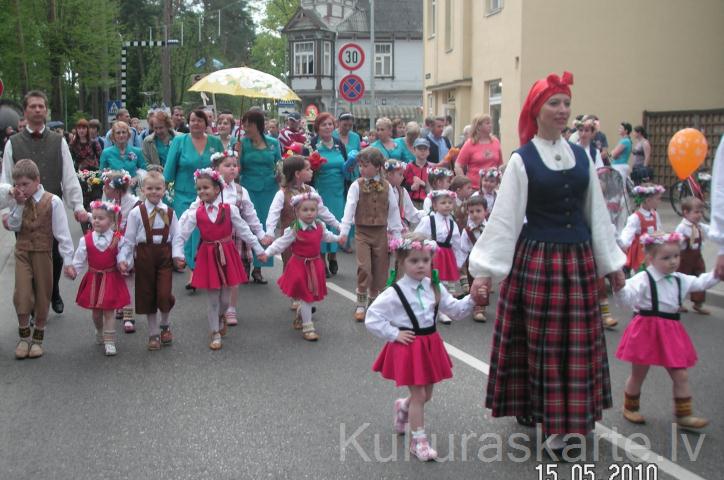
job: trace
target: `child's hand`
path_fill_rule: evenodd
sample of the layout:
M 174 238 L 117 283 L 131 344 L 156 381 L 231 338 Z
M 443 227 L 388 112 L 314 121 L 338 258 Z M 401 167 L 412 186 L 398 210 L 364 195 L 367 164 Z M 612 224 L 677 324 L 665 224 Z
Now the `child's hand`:
M 265 247 L 267 247 L 273 243 L 274 237 L 270 235 L 266 235 L 260 240 L 260 244 Z
M 128 263 L 125 261 L 120 261 L 118 265 L 119 270 L 122 275 L 127 275 L 128 273 Z
M 79 210 L 73 213 L 76 220 L 77 221 L 81 223 L 84 222 L 88 222 L 89 220 L 89 215 L 87 211 L 83 210 Z
M 18 189 L 17 188 L 13 188 L 12 193 L 13 196 L 17 204 L 25 204 L 23 203 L 27 200 L 24 194 Z
M 268 255 L 265 253 L 261 253 L 256 255 L 258 260 L 264 263 L 266 263 L 268 260 Z
M 174 263 L 177 269 L 180 270 L 184 269 L 186 267 L 186 263 L 184 259 L 182 258 L 174 258 Z
M 618 270 L 607 275 L 613 291 L 615 293 L 619 291 L 624 288 L 626 281 L 625 276 L 622 270 Z
M 347 243 L 347 235 L 340 235 L 339 238 L 338 242 L 341 246 L 345 246 Z
M 412 343 L 415 338 L 415 333 L 409 330 L 400 330 L 396 339 L 396 342 L 400 343 L 404 345 L 408 345 Z
M 69 265 L 64 267 L 64 273 L 66 277 L 72 280 L 76 279 L 77 273 L 75 269 L 72 265 Z
M 485 306 L 489 305 L 489 293 L 491 290 L 492 285 L 492 281 L 490 277 L 476 277 L 473 282 L 470 289 L 471 295 L 475 304 L 481 306 Z

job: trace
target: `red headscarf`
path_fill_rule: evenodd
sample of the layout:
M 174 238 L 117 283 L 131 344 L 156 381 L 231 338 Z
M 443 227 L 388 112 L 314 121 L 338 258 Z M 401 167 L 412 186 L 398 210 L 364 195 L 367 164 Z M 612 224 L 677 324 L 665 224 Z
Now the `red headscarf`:
M 536 81 L 529 92 L 520 114 L 518 129 L 521 146 L 529 142 L 538 131 L 537 117 L 544 102 L 552 96 L 561 93 L 571 96 L 571 92 L 570 87 L 573 83 L 573 76 L 570 72 L 564 71 L 561 77 L 555 74 L 550 74 L 547 78 Z

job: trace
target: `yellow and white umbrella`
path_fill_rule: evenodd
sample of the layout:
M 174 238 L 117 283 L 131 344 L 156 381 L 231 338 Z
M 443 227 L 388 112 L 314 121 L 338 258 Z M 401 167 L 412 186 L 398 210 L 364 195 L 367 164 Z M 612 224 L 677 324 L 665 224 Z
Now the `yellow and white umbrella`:
M 301 102 L 300 98 L 285 83 L 269 74 L 253 69 L 245 67 L 229 68 L 211 73 L 193 85 L 188 91 L 201 92 L 208 92 L 214 94 L 223 94 L 254 98 L 262 98 Z

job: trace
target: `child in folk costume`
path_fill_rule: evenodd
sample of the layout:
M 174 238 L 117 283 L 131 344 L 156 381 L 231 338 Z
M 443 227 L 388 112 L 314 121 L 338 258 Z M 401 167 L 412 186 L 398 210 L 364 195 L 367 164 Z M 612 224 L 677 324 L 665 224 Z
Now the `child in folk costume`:
M 449 190 L 454 174 L 452 170 L 446 168 L 436 167 L 429 170 L 430 191 L 439 190 Z M 424 200 L 423 205 L 423 211 L 426 215 L 433 212 L 433 204 L 432 200 L 428 194 Z
M 678 271 L 689 275 L 700 275 L 706 271 L 704 260 L 702 254 L 702 247 L 709 234 L 709 225 L 702 223 L 704 205 L 703 201 L 695 197 L 687 197 L 681 203 L 683 218 L 676 228 L 676 232 L 683 236 L 684 245 L 681 251 L 681 259 Z M 709 315 L 710 311 L 704 308 L 705 292 L 694 292 L 689 295 L 695 312 L 704 315 Z M 682 306 L 680 311 L 687 312 L 686 308 Z
M 454 220 L 453 216 L 456 194 L 448 190 L 433 190 L 429 195 L 432 201 L 433 214 L 424 217 L 415 231 L 421 233 L 430 239 L 436 242 L 438 247 L 433 258 L 432 265 L 440 280 L 450 293 L 455 293 L 460 277 L 459 269 L 465 261 L 466 257 L 461 248 L 461 239 L 460 230 Z M 450 319 L 443 313 L 440 317 L 441 322 L 447 324 L 451 323 Z
M 394 238 L 398 238 L 402 229 L 398 204 L 391 185 L 381 175 L 385 160 L 381 152 L 373 147 L 366 147 L 357 156 L 361 177 L 350 186 L 342 222 L 340 244 L 345 244 L 351 226 L 355 224 L 356 232 L 355 238 L 357 262 L 357 304 L 354 317 L 357 322 L 363 322 L 367 305 L 373 301 L 385 286 L 389 266 L 388 231 Z
M 468 257 L 478 239 L 481 235 L 484 229 L 487 215 L 487 205 L 485 197 L 481 195 L 473 195 L 466 201 L 466 209 L 468 216 L 466 224 L 461 231 L 461 249 L 464 255 Z M 481 305 L 476 305 L 473 314 L 473 320 L 480 322 L 486 322 L 485 306 Z M 472 279 L 468 271 L 468 260 L 467 258 L 463 267 L 466 277 L 466 284 L 470 284 Z
M 406 165 L 405 163 L 394 159 L 388 159 L 384 165 L 385 177 L 392 187 L 400 213 L 403 234 L 404 233 L 419 223 L 423 215 L 422 211 L 418 210 L 414 205 L 407 190 L 402 187 Z
M 284 294 L 300 303 L 292 327 L 302 330 L 303 338 L 309 341 L 319 340 L 312 321 L 312 303 L 322 301 L 327 293 L 324 261 L 320 255 L 321 242 L 337 242 L 340 237 L 327 230 L 323 222 L 317 221 L 318 207 L 322 199 L 315 191 L 294 195 L 289 201 L 296 212 L 296 221 L 290 226 L 286 228 L 283 235 L 275 240 L 265 251 L 268 257 L 288 250 L 291 254 L 282 274 L 277 283 Z
M 696 277 L 677 272 L 682 238 L 678 233 L 664 234 L 658 232 L 651 235 L 645 234 L 640 238 L 645 251 L 648 267 L 627 280 L 625 288 L 616 293 L 616 299 L 621 303 L 634 309 L 636 314 L 624 333 L 616 353 L 617 358 L 632 363 L 632 369 L 624 390 L 625 399 L 623 416 L 632 423 L 641 424 L 645 422 L 644 418 L 639 412 L 639 400 L 642 386 L 651 365 L 657 365 L 666 368 L 673 382 L 676 423 L 682 428 L 696 431 L 702 429 L 710 422 L 706 419 L 692 415 L 692 396 L 688 380 L 688 370 L 697 363 L 696 351 L 679 317 L 679 309 L 686 293 L 705 291 L 718 283 L 718 279 L 712 271 Z
M 312 182 L 313 174 L 309 160 L 301 155 L 291 155 L 284 158 L 282 165 L 282 185 L 272 201 L 266 221 L 266 233 L 261 242 L 263 246 L 269 246 L 275 240 L 277 230 L 282 234 L 292 225 L 296 217 L 294 208 L 291 204 L 291 198 L 295 195 L 317 191 L 307 183 Z M 338 230 L 340 226 L 339 222 L 323 203 L 321 197 L 317 209 L 319 218 L 329 227 Z M 291 251 L 285 250 L 281 254 L 284 267 L 285 268 L 291 256 Z M 296 311 L 299 307 L 299 302 L 292 298 L 291 309 Z
M 620 243 L 627 255 L 625 267 L 635 274 L 641 266 L 645 257 L 644 249 L 640 242 L 641 236 L 645 233 L 651 234 L 661 230 L 661 221 L 656 211 L 665 190 L 664 186 L 645 183 L 633 188 L 632 192 L 639 209 L 629 216 L 620 237 Z
M 383 378 L 395 381 L 397 387 L 407 386 L 411 395 L 394 401 L 394 429 L 396 433 L 403 434 L 408 423 L 411 431 L 410 452 L 422 461 L 435 459 L 438 453 L 430 447 L 424 428 L 424 406 L 432 397 L 434 384 L 452 377 L 452 364 L 436 327 L 438 314 L 445 314 L 456 319 L 462 319 L 469 315 L 474 307 L 469 295 L 458 301 L 429 276 L 432 260 L 437 244 L 418 233 L 408 233 L 401 239 L 393 239 L 390 243 L 390 249 L 396 254 L 404 275 L 373 302 L 366 313 L 365 325 L 372 334 L 387 341 L 372 367 L 373 371 L 380 372 Z
M 466 209 L 466 202 L 474 192 L 471 180 L 466 176 L 457 175 L 452 179 L 449 190 L 456 194 L 455 203 L 453 213 L 453 218 L 461 231 L 467 223 L 468 217 Z
M 117 267 L 117 260 L 119 253 L 119 244 L 122 239 L 121 233 L 112 228 L 120 215 L 121 207 L 115 203 L 95 201 L 90 204 L 92 215 L 92 229 L 81 238 L 73 259 L 73 266 L 67 276 L 74 279 L 80 271 L 88 268 L 79 286 L 76 301 L 78 305 L 92 311 L 92 317 L 96 331 L 96 343 L 104 345 L 105 356 L 114 356 L 117 352 L 116 347 L 114 311 L 131 303 L 129 292 L 124 279 Z
M 223 202 L 237 207 L 242 218 L 259 241 L 264 238 L 264 229 L 258 217 L 254 206 L 246 189 L 235 181 L 238 177 L 239 167 L 238 153 L 233 150 L 228 150 L 221 152 L 217 152 L 211 156 L 211 165 L 213 169 L 221 174 L 225 184 L 222 194 Z M 253 257 L 249 247 L 235 231 L 232 236 L 236 249 L 242 260 L 246 273 L 248 274 Z M 233 286 L 231 290 L 229 304 L 224 316 L 227 325 L 234 326 L 238 324 L 236 305 L 238 301 L 238 286 Z
M 480 188 L 477 194 L 481 195 L 486 199 L 488 216 L 489 216 L 494 206 L 497 196 L 497 190 L 499 186 L 502 175 L 502 173 L 500 169 L 493 167 L 494 168 L 482 169 L 480 171 L 481 180 L 480 183 Z
M 170 346 L 173 340 L 169 317 L 175 301 L 172 291 L 173 264 L 171 247 L 178 227 L 178 222 L 175 212 L 162 201 L 166 192 L 166 186 L 163 174 L 157 171 L 149 170 L 142 183 L 142 191 L 146 199 L 131 211 L 127 217 L 126 228 L 119 256 L 119 270 L 125 275 L 131 268 L 135 268 L 135 300 L 136 312 L 147 316 L 149 337 L 147 348 L 151 351 L 159 350 L 163 346 Z M 160 327 L 158 316 L 160 310 Z
M 15 355 L 17 359 L 38 358 L 44 354 L 42 346 L 51 301 L 53 277 L 52 248 L 54 238 L 58 243 L 59 251 L 63 258 L 66 275 L 72 267 L 73 244 L 68 225 L 65 208 L 61 199 L 57 196 L 45 191 L 40 182 L 40 172 L 34 161 L 27 159 L 20 159 L 12 166 L 12 178 L 15 186 L 11 188 L 6 184 L 0 185 L 4 206 L 12 206 L 11 212 L 5 221 L 7 229 L 16 233 L 15 256 L 15 283 L 13 302 L 17 314 L 19 339 L 16 346 Z M 30 319 L 33 314 L 35 324 L 31 336 Z M 9 193 L 14 197 L 15 201 L 10 200 Z
M 422 209 L 429 189 L 429 167 L 427 161 L 429 154 L 429 141 L 425 138 L 416 138 L 413 144 L 413 152 L 415 156 L 415 161 L 406 165 L 404 174 L 405 186 L 410 192 L 411 199 L 416 209 Z
M 185 261 L 183 251 L 184 245 L 196 227 L 200 231 L 201 241 L 196 258 L 196 266 L 191 284 L 194 288 L 205 289 L 208 295 L 207 316 L 211 339 L 209 347 L 212 351 L 222 349 L 221 337 L 226 334 L 227 326 L 224 315 L 227 310 L 232 287 L 249 281 L 239 255 L 235 248 L 231 233 L 236 232 L 243 240 L 251 245 L 254 252 L 261 261 L 266 261 L 266 257 L 260 244 L 240 215 L 237 206 L 223 203 L 222 192 L 226 185 L 220 173 L 208 167 L 194 172 L 197 193 L 200 200 L 193 203 L 180 219 L 177 234 L 173 241 L 172 250 L 175 263 L 178 268 L 185 268 Z
M 124 170 L 105 170 L 102 175 L 102 179 L 104 184 L 103 191 L 103 201 L 111 202 L 119 206 L 120 210 L 116 220 L 116 227 L 118 232 L 123 235 L 125 231 L 128 215 L 133 208 L 140 204 L 139 198 L 132 194 L 130 190 L 132 182 L 132 178 L 129 173 Z M 123 321 L 125 333 L 135 333 L 135 321 L 133 304 L 129 303 L 116 311 L 116 318 Z M 132 292 L 134 285 L 134 272 L 131 270 L 124 275 L 127 291 Z

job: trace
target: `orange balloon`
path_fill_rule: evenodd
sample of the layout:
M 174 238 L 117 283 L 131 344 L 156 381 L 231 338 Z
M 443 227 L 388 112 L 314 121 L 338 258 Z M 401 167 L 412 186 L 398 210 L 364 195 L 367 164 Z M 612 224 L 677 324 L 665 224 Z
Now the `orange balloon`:
M 706 139 L 700 131 L 692 128 L 685 128 L 675 133 L 669 142 L 667 151 L 670 162 L 674 171 L 680 180 L 684 180 L 695 172 L 704 161 L 707 155 L 708 147 Z

